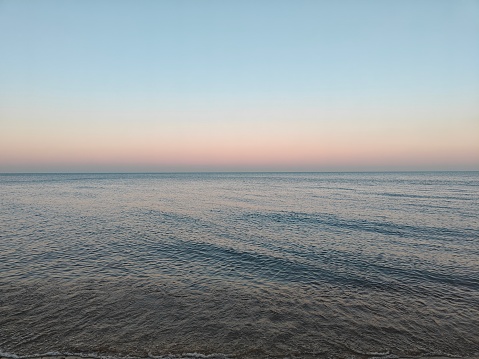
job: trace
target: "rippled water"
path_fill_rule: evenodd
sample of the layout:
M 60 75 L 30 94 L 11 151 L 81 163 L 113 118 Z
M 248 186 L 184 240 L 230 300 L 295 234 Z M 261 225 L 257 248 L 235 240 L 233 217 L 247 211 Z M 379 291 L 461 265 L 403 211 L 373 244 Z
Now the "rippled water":
M 171 353 L 220 353 L 242 357 L 290 356 L 305 357 L 365 357 L 389 353 L 401 356 L 443 354 L 463 356 L 479 355 L 479 172 L 453 173 L 284 173 L 226 174 L 82 174 L 0 175 L 0 351 L 22 355 L 51 352 L 97 353 L 118 356 L 159 356 Z

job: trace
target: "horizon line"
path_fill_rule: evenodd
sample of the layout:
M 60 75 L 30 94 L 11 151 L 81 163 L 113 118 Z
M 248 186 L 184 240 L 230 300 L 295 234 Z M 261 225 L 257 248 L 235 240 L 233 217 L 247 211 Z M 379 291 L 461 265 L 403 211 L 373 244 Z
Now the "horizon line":
M 380 170 L 376 171 L 168 171 L 162 172 L 158 171 L 122 172 L 0 172 L 0 175 L 41 175 L 64 174 L 68 175 L 83 174 L 239 174 L 272 173 L 270 174 L 279 173 L 288 173 L 292 174 L 299 173 L 307 173 L 311 174 L 318 173 L 392 173 L 423 173 L 466 172 L 479 172 L 479 170 Z

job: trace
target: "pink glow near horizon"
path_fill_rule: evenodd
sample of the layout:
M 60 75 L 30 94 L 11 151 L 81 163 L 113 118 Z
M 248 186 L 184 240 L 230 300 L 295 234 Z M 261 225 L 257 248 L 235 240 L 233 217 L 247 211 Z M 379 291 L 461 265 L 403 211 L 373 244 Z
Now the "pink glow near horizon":
M 81 121 L 75 118 L 74 125 L 64 120 L 65 113 L 44 112 L 48 120 L 37 122 L 21 119 L 38 116 L 16 110 L 8 113 L 7 131 L 0 135 L 0 168 L 3 172 L 30 167 L 69 170 L 91 166 L 107 169 L 111 167 L 136 170 L 156 170 L 187 169 L 204 170 L 292 169 L 317 170 L 340 168 L 345 170 L 372 167 L 392 169 L 396 166 L 400 168 L 418 168 L 429 166 L 446 169 L 452 166 L 474 169 L 479 167 L 479 126 L 475 119 L 477 114 L 475 110 L 463 113 L 457 111 L 438 116 L 436 111 L 429 115 L 429 119 L 417 118 L 425 113 L 416 114 L 391 112 L 390 121 L 384 121 L 385 113 L 361 112 L 357 110 L 349 112 L 302 111 L 287 109 L 277 109 L 265 117 L 265 111 L 252 111 L 233 121 L 221 121 L 226 111 L 210 111 L 206 117 L 193 111 L 167 114 L 177 120 L 163 121 L 164 115 L 150 116 L 146 120 L 106 121 L 100 117 Z

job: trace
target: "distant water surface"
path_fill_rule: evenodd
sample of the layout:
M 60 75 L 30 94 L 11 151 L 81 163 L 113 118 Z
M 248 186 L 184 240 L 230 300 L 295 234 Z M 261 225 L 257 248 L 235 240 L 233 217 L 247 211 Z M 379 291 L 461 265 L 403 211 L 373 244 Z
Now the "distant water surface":
M 116 356 L 157 356 L 187 353 L 219 353 L 239 357 L 366 357 L 382 355 L 443 355 L 466 356 L 479 355 L 479 172 L 447 172 L 443 173 L 259 173 L 189 174 L 50 174 L 0 175 L 0 352 L 21 355 L 52 352 L 69 353 L 93 353 Z

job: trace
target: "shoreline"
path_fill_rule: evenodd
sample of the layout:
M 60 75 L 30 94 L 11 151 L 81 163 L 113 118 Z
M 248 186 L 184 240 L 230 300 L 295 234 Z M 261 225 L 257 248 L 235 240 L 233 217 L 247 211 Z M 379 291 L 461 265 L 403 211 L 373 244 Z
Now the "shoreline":
M 319 358 L 324 357 L 330 359 L 340 358 L 357 359 L 449 359 L 453 358 L 458 359 L 479 359 L 479 353 L 469 356 L 464 357 L 444 354 L 438 355 L 408 356 L 399 356 L 387 353 L 376 353 L 340 355 L 337 356 L 325 353 L 292 354 L 283 356 L 274 355 L 272 356 L 268 355 L 264 356 L 258 355 L 224 354 L 217 353 L 213 354 L 190 353 L 176 354 L 167 354 L 155 356 L 151 355 L 144 357 L 140 356 L 120 355 L 105 355 L 90 353 L 67 353 L 63 354 L 55 352 L 41 354 L 23 355 L 18 355 L 10 353 L 0 352 L 0 359 L 221 359 L 236 358 L 240 359 L 259 358 L 280 358 L 285 359 L 292 358 L 296 359 L 305 358 Z

